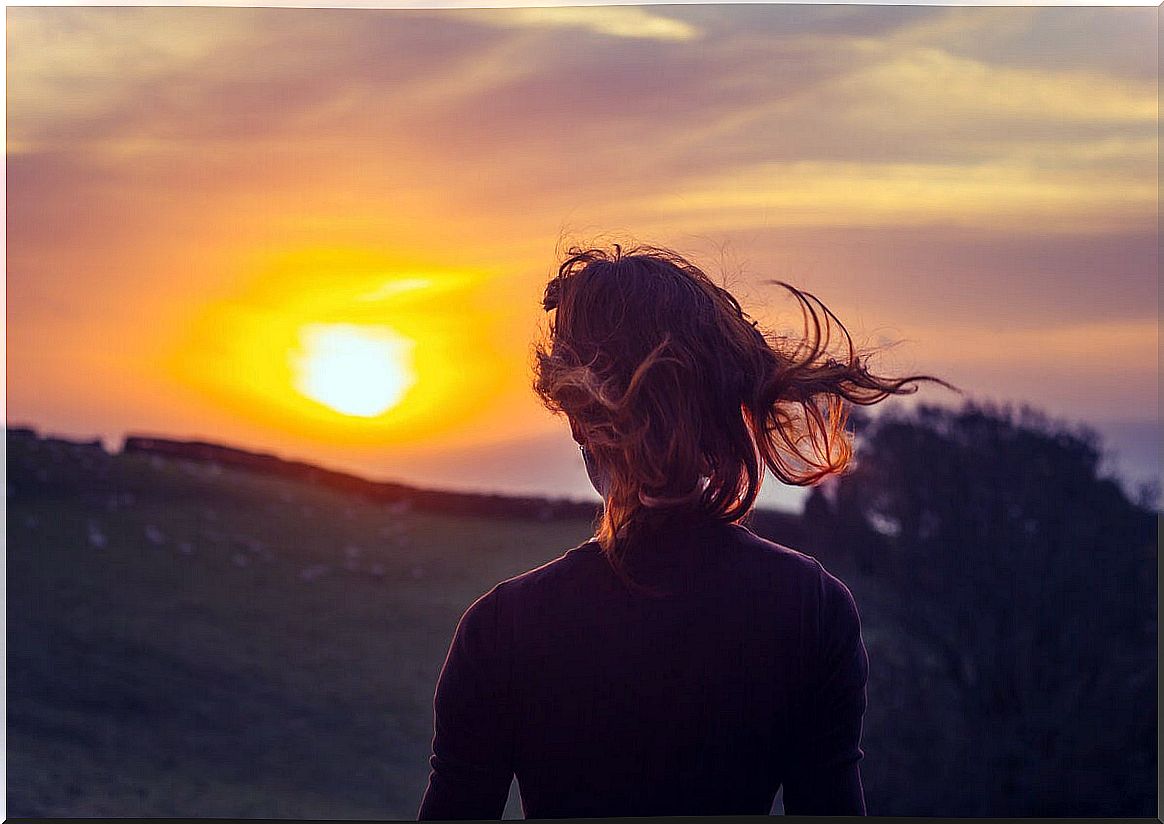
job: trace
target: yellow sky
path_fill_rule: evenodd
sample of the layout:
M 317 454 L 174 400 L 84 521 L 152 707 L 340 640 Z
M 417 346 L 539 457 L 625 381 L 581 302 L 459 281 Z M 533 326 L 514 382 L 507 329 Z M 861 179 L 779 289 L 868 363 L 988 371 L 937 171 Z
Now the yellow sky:
M 884 358 L 888 367 L 939 373 L 980 397 L 1036 403 L 1057 416 L 1155 431 L 1158 409 L 1156 8 L 914 8 L 863 6 L 623 6 L 449 11 L 159 8 L 9 8 L 7 13 L 8 419 L 65 434 L 119 437 L 127 431 L 216 439 L 424 485 L 584 494 L 588 487 L 564 423 L 541 410 L 529 389 L 529 351 L 559 237 L 614 232 L 676 247 L 715 268 L 723 259 L 741 298 L 762 320 L 778 322 L 789 307 L 760 280 L 778 276 L 818 293 L 859 338 L 904 340 Z M 383 415 L 345 415 L 303 394 L 305 362 L 327 383 L 322 354 L 365 329 L 363 357 L 405 361 L 414 378 Z M 375 408 L 382 393 L 369 378 L 351 391 Z

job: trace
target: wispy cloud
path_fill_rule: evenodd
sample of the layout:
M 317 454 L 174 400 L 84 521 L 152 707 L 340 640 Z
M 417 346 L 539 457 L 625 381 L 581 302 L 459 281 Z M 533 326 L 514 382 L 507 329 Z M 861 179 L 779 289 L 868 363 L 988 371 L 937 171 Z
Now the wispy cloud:
M 948 119 L 990 121 L 1034 114 L 1043 119 L 1058 121 L 1096 121 L 1147 125 L 1156 123 L 1157 105 L 1154 84 L 1145 80 L 1065 67 L 1056 70 L 1011 68 L 955 55 L 942 49 L 928 46 L 909 48 L 877 41 L 859 44 L 877 56 L 876 62 L 866 69 L 836 83 L 836 91 L 847 95 L 854 105 L 849 114 L 877 121 L 902 114 L 895 106 L 904 107 L 907 112 L 927 111 Z
M 1126 231 L 1130 225 L 1151 225 L 1157 192 L 1155 180 L 1146 176 L 1132 179 L 1087 173 L 1077 168 L 1066 172 L 1045 171 L 1025 163 L 998 161 L 962 164 L 803 162 L 752 165 L 682 187 L 676 192 L 655 196 L 641 205 L 644 211 L 659 210 L 676 219 L 707 228 L 786 226 L 915 226 L 950 225 L 1005 229 L 1020 221 L 1032 230 L 1079 233 Z
M 659 13 L 647 6 L 548 6 L 484 11 L 470 18 L 488 25 L 508 27 L 527 27 L 539 29 L 580 29 L 610 37 L 672 41 L 686 41 L 696 39 L 700 33 L 697 27 L 682 20 Z

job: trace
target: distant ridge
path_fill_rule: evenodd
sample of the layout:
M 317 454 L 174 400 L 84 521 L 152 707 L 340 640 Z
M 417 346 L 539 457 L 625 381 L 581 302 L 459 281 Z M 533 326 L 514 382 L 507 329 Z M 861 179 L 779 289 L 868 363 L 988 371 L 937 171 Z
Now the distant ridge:
M 285 459 L 271 453 L 257 452 L 205 441 L 190 441 L 141 435 L 127 435 L 120 454 L 141 454 L 204 464 L 213 464 L 315 484 L 373 501 L 400 505 L 414 509 L 441 513 L 531 519 L 542 521 L 596 519 L 601 511 L 601 504 L 560 498 L 463 492 L 427 489 L 395 482 L 369 480 L 353 474 L 327 469 L 307 462 Z M 757 508 L 751 514 L 749 528 L 767 538 L 797 548 L 804 546 L 807 537 L 800 514 L 771 509 Z M 93 450 L 108 454 L 100 440 L 76 441 L 53 437 L 43 437 L 31 426 L 8 426 L 7 440 L 35 440 L 47 445 L 83 451 Z
M 130 434 L 125 439 L 121 452 L 128 454 L 141 453 L 202 463 L 210 463 L 299 480 L 380 502 L 403 503 L 415 508 L 446 513 L 531 518 L 543 521 L 597 517 L 600 505 L 561 498 L 546 498 L 424 489 L 400 483 L 369 480 L 352 474 L 323 468 L 306 462 L 283 459 L 273 454 L 256 452 L 202 441 L 186 441 Z

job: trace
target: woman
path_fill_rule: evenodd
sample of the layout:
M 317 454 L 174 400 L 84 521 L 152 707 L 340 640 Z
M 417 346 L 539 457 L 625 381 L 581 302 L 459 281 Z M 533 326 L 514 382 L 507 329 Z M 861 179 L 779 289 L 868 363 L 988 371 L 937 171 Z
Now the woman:
M 526 818 L 668 815 L 767 814 L 781 785 L 787 814 L 865 814 L 859 766 L 868 663 L 856 606 L 848 588 L 808 555 L 759 538 L 739 522 L 752 510 L 766 467 L 785 483 L 805 486 L 844 469 L 851 457 L 847 404 L 867 405 L 914 390 L 927 376 L 893 379 L 871 374 L 837 318 L 814 297 L 776 280 L 799 301 L 806 333 L 793 339 L 764 334 L 728 292 L 675 252 L 642 246 L 627 253 L 573 249 L 545 290 L 544 309 L 555 312 L 548 341 L 535 346 L 535 391 L 550 411 L 565 413 L 604 508 L 595 536 L 549 563 L 499 584 L 473 603 L 460 619 L 437 687 L 431 776 L 418 814 L 421 819 L 501 818 L 515 774 Z M 843 360 L 828 356 L 834 323 L 847 343 Z

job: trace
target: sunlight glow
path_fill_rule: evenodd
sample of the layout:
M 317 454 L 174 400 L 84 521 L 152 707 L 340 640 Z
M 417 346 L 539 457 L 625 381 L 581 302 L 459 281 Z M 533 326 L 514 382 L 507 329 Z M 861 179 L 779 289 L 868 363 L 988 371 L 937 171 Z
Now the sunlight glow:
M 301 350 L 291 353 L 296 389 L 304 395 L 344 415 L 369 418 L 378 416 L 397 405 L 416 382 L 411 355 L 415 342 L 384 326 L 360 326 L 349 324 L 313 324 L 300 329 Z

